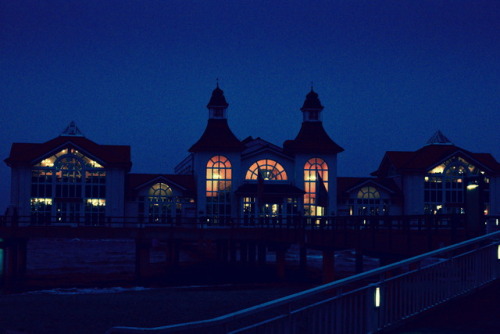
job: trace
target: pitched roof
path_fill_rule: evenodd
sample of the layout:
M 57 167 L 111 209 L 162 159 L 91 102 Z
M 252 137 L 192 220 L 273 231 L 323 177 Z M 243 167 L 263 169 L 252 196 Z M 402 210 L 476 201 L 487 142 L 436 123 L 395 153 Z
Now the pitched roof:
M 377 171 L 371 174 L 381 176 L 386 175 L 388 169 L 391 165 L 401 173 L 408 172 L 413 172 L 424 173 L 429 169 L 439 163 L 440 163 L 454 155 L 461 155 L 474 161 L 490 172 L 495 174 L 500 173 L 500 165 L 490 153 L 473 153 L 458 147 L 452 144 L 443 145 L 437 144 L 432 144 L 425 146 L 418 150 L 413 152 L 409 151 L 387 151 Z
M 283 152 L 283 148 L 273 144 L 259 137 L 255 138 L 250 136 L 241 141 L 245 148 L 242 152 L 242 158 L 247 158 L 254 155 L 264 152 L 272 152 L 277 155 L 282 156 L 288 159 L 292 159 L 292 157 Z
M 284 146 L 285 151 L 292 153 L 309 153 L 332 154 L 343 152 L 345 150 L 332 140 L 324 129 L 322 122 L 303 122 L 300 131 L 294 140 L 289 140 L 285 141 Z
M 54 154 L 56 150 L 70 146 L 78 148 L 85 152 L 106 166 L 119 166 L 130 169 L 131 165 L 131 154 L 130 146 L 126 145 L 101 145 L 81 136 L 60 136 L 43 143 L 13 143 L 11 147 L 10 156 L 4 161 L 10 166 L 13 164 L 24 164 L 33 163 L 49 155 Z
M 196 184 L 193 175 L 173 174 L 153 174 L 135 173 L 131 173 L 127 175 L 127 188 L 132 192 L 137 189 L 141 187 L 146 185 L 151 182 L 159 182 L 159 180 L 166 180 L 167 185 L 178 187 L 180 190 L 185 192 L 184 195 L 191 195 L 195 194 L 196 190 Z
M 200 138 L 189 150 L 189 152 L 218 151 L 238 152 L 243 150 L 244 146 L 237 138 L 230 129 L 228 125 L 227 119 L 209 119 L 204 132 Z
M 384 179 L 369 177 L 337 177 L 337 192 L 338 198 L 344 198 L 348 197 L 348 192 L 354 188 L 359 187 L 365 184 L 372 183 L 381 187 L 389 191 L 394 195 L 399 193 L 401 191 L 392 179 Z

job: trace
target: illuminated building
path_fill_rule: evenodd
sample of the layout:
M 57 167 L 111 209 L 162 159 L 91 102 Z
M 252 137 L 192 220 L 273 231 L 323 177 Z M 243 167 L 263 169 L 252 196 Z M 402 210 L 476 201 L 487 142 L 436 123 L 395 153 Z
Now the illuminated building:
M 279 146 L 260 138 L 247 137 L 241 141 L 234 135 L 228 124 L 228 104 L 222 91 L 218 86 L 213 90 L 208 106 L 208 123 L 199 139 L 190 147 L 187 157 L 177 165 L 173 174 L 143 174 L 131 173 L 130 146 L 100 145 L 86 138 L 72 121 L 60 136 L 42 144 L 13 143 L 10 155 L 5 161 L 12 171 L 11 204 L 19 216 L 30 217 L 32 224 L 46 224 L 51 222 L 97 224 L 126 220 L 148 224 L 180 222 L 191 219 L 200 219 L 215 224 L 233 219 L 250 224 L 258 218 L 282 224 L 290 223 L 299 216 L 374 215 L 407 215 L 453 213 L 464 213 L 467 185 L 480 187 L 482 204 L 486 214 L 500 215 L 500 165 L 490 154 L 469 152 L 452 144 L 445 136 L 438 132 L 420 150 L 402 152 L 388 151 L 371 177 L 338 177 L 337 172 L 337 154 L 344 150 L 332 140 L 323 127 L 322 118 L 323 107 L 316 92 L 312 90 L 307 94 L 302 109 L 302 124 L 297 136 Z

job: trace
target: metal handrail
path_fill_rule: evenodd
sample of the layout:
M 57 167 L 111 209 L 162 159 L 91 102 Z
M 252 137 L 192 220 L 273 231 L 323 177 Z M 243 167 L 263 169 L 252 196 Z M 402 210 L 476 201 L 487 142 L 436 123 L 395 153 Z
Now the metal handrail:
M 362 333 L 373 332 L 394 324 L 402 318 L 412 316 L 463 293 L 470 291 L 500 277 L 500 230 L 456 244 L 352 276 L 239 311 L 210 319 L 153 328 L 115 327 L 105 332 L 109 334 L 194 332 L 203 328 L 205 333 L 216 333 L 243 332 L 271 324 L 282 323 L 281 334 L 283 330 L 283 326 L 293 324 L 292 318 L 310 311 L 313 307 L 330 304 L 335 301 L 354 296 L 351 302 L 357 304 L 363 314 L 365 324 L 359 326 L 358 330 L 350 329 L 343 331 L 339 323 L 335 324 L 336 332 L 329 328 L 328 332 L 341 333 Z M 437 287 L 433 287 L 439 297 L 431 296 L 419 296 L 418 306 L 407 306 L 408 310 L 396 311 L 381 307 L 373 302 L 375 294 L 385 294 L 380 288 L 407 290 L 412 296 L 423 291 L 410 291 L 409 288 L 416 286 L 419 277 L 430 279 L 434 276 L 458 279 L 456 289 L 450 289 L 447 295 Z M 482 266 L 483 270 L 479 273 L 471 273 L 475 280 L 467 286 L 462 281 L 470 279 L 452 275 L 461 261 L 467 265 L 471 263 Z M 257 314 L 279 308 L 287 306 L 283 312 L 265 319 L 257 324 L 251 321 Z M 294 309 L 292 305 L 328 294 L 328 298 L 321 298 L 310 304 L 302 305 Z M 232 328 L 232 324 L 244 319 L 250 319 L 248 324 L 240 328 Z M 423 261 L 437 258 L 442 259 L 427 266 L 422 266 Z M 476 253 L 485 258 L 470 260 Z M 286 330 L 292 333 L 297 331 L 292 326 Z M 444 268 L 445 270 L 430 272 L 436 268 Z M 332 317 L 335 312 L 330 312 L 326 315 Z M 429 301 L 420 303 L 420 299 Z M 404 299 L 407 294 L 401 293 Z M 327 322 L 334 322 L 331 318 Z M 279 331 L 268 333 L 279 333 Z
M 317 216 L 269 217 L 261 217 L 250 219 L 238 217 L 191 217 L 179 216 L 165 217 L 156 221 L 151 221 L 146 218 L 127 216 L 108 216 L 97 222 L 89 222 L 83 217 L 46 217 L 42 220 L 34 216 L 0 216 L 0 226 L 7 227 L 41 226 L 52 227 L 63 226 L 84 227 L 90 226 L 97 227 L 134 228 L 153 227 L 198 227 L 202 228 L 221 227 L 231 228 L 240 227 L 278 228 L 283 229 L 300 229 L 304 228 L 329 230 L 342 229 L 353 229 L 358 230 L 362 229 L 381 230 L 389 229 L 400 230 L 432 230 L 465 228 L 465 215 L 386 215 L 384 216 Z M 484 221 L 495 222 L 498 226 L 499 216 L 483 216 Z

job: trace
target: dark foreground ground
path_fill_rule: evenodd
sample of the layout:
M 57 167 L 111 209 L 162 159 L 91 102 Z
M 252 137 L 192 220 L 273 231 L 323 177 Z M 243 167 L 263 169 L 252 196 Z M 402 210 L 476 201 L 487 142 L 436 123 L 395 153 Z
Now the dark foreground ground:
M 72 294 L 29 293 L 0 295 L 0 333 L 59 334 L 104 334 L 106 330 L 114 326 L 156 327 L 176 323 L 212 318 L 294 293 L 310 287 L 302 284 L 283 284 L 273 283 L 254 285 L 226 285 L 215 287 L 185 287 L 155 288 L 138 291 L 132 291 L 116 293 Z
M 274 276 L 276 270 L 271 260 L 268 266 L 260 267 L 235 265 L 230 266 L 206 262 L 197 265 L 189 264 L 196 254 L 182 254 L 186 267 L 166 268 L 162 265 L 164 251 L 151 254 L 155 264 L 150 267 L 154 278 L 138 285 L 155 288 L 117 293 L 62 294 L 36 293 L 0 293 L 0 332 L 38 334 L 102 334 L 113 326 L 155 327 L 171 324 L 212 318 L 288 295 L 311 287 L 321 282 L 321 258 L 314 254 L 309 258 L 310 270 L 305 274 L 298 274 L 293 266 L 297 264 L 298 255 L 292 253 L 287 263 L 287 283 L 280 283 Z M 40 239 L 31 241 L 28 245 L 28 269 L 26 281 L 20 285 L 22 289 L 45 290 L 57 287 L 71 290 L 75 286 L 81 288 L 128 286 L 138 286 L 134 278 L 135 245 L 133 240 Z M 351 275 L 354 269 L 354 258 L 351 251 L 337 253 L 336 272 L 344 277 Z M 367 258 L 365 264 L 368 270 L 378 265 L 377 261 Z M 178 288 L 178 286 L 213 285 L 209 288 Z
M 212 318 L 278 298 L 310 288 L 311 284 L 299 283 L 261 283 L 212 286 L 200 286 L 151 288 L 133 291 L 106 293 L 69 294 L 73 289 L 57 290 L 57 295 L 46 291 L 0 295 L 0 333 L 19 334 L 54 334 L 63 333 L 88 334 L 92 333 L 101 334 L 113 326 L 155 327 L 171 324 Z M 500 334 L 500 280 L 468 296 L 465 296 L 437 308 L 391 331 L 384 331 L 384 334 Z M 103 292 L 99 288 L 94 292 Z

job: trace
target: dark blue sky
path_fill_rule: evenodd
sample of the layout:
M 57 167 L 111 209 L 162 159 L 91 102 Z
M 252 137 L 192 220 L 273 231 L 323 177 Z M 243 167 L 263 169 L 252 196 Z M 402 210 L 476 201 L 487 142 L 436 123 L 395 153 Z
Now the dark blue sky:
M 376 169 L 386 150 L 418 150 L 438 128 L 457 145 L 472 151 L 489 152 L 500 160 L 500 1 L 464 0 L 372 0 L 360 1 L 236 0 L 226 1 L 204 0 L 138 0 L 24 1 L 0 0 L 0 113 L 2 122 L 0 153 L 3 159 L 7 157 L 12 142 L 44 142 L 58 135 L 72 119 L 90 140 L 103 144 L 131 144 L 134 172 L 171 173 L 174 166 L 186 156 L 188 148 L 198 139 L 205 127 L 208 113 L 205 107 L 217 77 L 230 105 L 229 124 L 237 137 L 258 136 L 279 145 L 297 135 L 302 119 L 300 109 L 312 81 L 324 106 L 323 119 L 327 133 L 346 150 L 339 155 L 339 176 L 365 176 Z M 10 175 L 3 163 L 0 169 L 1 200 L 6 203 Z

